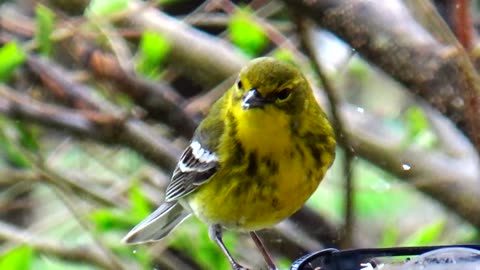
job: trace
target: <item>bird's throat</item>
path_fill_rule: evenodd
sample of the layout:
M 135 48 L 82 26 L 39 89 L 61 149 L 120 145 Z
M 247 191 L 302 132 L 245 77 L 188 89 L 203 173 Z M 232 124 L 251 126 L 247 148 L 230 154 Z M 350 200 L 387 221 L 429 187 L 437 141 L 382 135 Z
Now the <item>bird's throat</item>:
M 237 120 L 236 130 L 237 138 L 248 151 L 253 151 L 262 156 L 271 155 L 284 152 L 286 149 L 291 147 L 291 132 L 289 127 L 290 123 L 290 116 L 272 107 L 267 107 L 262 109 L 241 110 L 241 111 L 234 112 L 234 116 Z

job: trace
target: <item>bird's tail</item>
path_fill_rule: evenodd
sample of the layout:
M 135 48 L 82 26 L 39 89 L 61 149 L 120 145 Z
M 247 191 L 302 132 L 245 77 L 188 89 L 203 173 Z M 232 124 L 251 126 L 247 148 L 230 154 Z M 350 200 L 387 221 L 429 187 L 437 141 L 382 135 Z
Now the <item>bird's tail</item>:
M 136 226 L 123 238 L 122 242 L 129 244 L 134 244 L 159 240 L 164 237 L 173 229 L 189 216 L 190 212 L 177 202 L 166 202 L 161 205 L 151 214 Z

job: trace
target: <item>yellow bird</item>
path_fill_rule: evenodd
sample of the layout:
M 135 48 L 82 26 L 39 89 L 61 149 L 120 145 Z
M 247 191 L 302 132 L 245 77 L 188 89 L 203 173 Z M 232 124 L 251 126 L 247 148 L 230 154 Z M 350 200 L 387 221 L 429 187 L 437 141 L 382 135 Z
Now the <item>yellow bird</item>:
M 246 269 L 234 260 L 222 241 L 222 232 L 224 228 L 230 230 L 248 231 L 261 251 L 270 269 L 277 269 L 254 231 L 272 226 L 299 210 L 316 189 L 335 158 L 335 142 L 333 130 L 325 114 L 316 101 L 308 81 L 296 67 L 269 57 L 253 59 L 241 70 L 236 82 L 213 106 L 207 117 L 199 125 L 190 144 L 183 153 L 174 172 L 167 188 L 165 202 L 147 218 L 131 230 L 124 238 L 124 243 L 139 243 L 160 240 L 192 213 L 209 226 L 210 236 L 224 252 L 234 269 Z

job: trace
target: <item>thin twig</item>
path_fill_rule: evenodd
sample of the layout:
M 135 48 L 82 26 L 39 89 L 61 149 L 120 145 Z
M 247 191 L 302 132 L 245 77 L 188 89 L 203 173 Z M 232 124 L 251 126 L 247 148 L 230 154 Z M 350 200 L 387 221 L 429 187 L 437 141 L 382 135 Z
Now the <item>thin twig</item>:
M 80 246 L 72 247 L 64 243 L 41 237 L 26 230 L 21 229 L 0 221 L 0 238 L 22 244 L 26 244 L 43 253 L 51 254 L 63 259 L 81 262 L 87 262 L 109 270 L 117 270 L 118 268 L 109 261 L 100 251 L 96 246 Z
M 474 31 L 472 19 L 472 12 L 470 8 L 472 4 L 470 0 L 454 0 L 454 8 L 453 12 L 455 27 L 454 31 L 459 41 L 464 47 L 468 51 L 472 50 L 473 42 L 473 37 Z
M 85 85 L 77 83 L 69 72 L 57 64 L 47 59 L 30 56 L 29 63 L 34 63 L 33 69 L 41 78 L 44 84 L 66 96 L 68 98 L 73 99 L 75 104 L 81 104 L 91 109 L 88 115 L 90 119 L 95 121 L 98 125 L 100 133 L 104 140 L 113 143 L 120 143 L 128 146 L 150 159 L 158 165 L 168 170 L 172 171 L 182 151 L 166 139 L 154 132 L 151 127 L 141 120 L 137 119 L 128 119 L 123 109 L 105 100 L 101 100 L 92 94 L 96 91 Z M 102 119 L 96 119 L 97 115 L 110 116 Z
M 332 122 L 338 142 L 343 146 L 345 154 L 344 167 L 343 167 L 345 179 L 345 204 L 344 213 L 345 217 L 344 232 L 342 242 L 343 247 L 351 247 L 353 244 L 354 212 L 354 189 L 353 176 L 352 174 L 354 165 L 353 161 L 355 156 L 354 152 L 344 128 L 344 124 L 340 116 L 339 106 L 341 102 L 338 97 L 337 93 L 324 71 L 315 53 L 315 48 L 311 34 L 312 29 L 306 20 L 301 18 L 300 16 L 296 16 L 297 25 L 300 35 L 302 44 L 305 49 L 306 53 L 312 61 L 315 72 L 320 79 L 323 85 L 331 106 L 332 117 L 333 121 Z
M 95 74 L 97 78 L 106 79 L 116 84 L 112 89 L 125 93 L 130 97 L 140 106 L 147 111 L 147 116 L 161 121 L 173 127 L 175 131 L 187 138 L 191 137 L 196 127 L 197 123 L 191 119 L 181 107 L 185 101 L 177 92 L 166 84 L 159 82 L 154 82 L 141 77 L 133 72 L 129 72 L 122 68 L 117 60 L 109 53 L 103 52 L 94 45 L 83 39 L 77 39 L 71 43 L 75 58 L 83 65 L 89 68 Z
M 64 204 L 77 221 L 80 226 L 87 232 L 89 233 L 98 250 L 102 251 L 109 260 L 111 265 L 120 270 L 126 269 L 123 264 L 103 242 L 100 238 L 94 236 L 93 226 L 83 217 L 87 215 L 81 209 L 80 204 L 74 202 L 74 199 L 79 199 L 75 192 L 67 183 L 71 183 L 73 182 L 60 177 L 46 165 L 42 156 L 33 154 L 11 139 L 10 143 L 13 145 L 28 159 L 34 170 L 41 174 L 51 181 L 53 185 L 51 186 L 53 191 Z
M 309 17 L 321 26 L 337 35 L 369 61 L 377 65 L 384 71 L 400 82 L 415 95 L 421 97 L 454 122 L 458 128 L 466 134 L 480 153 L 480 121 L 476 118 L 480 113 L 480 78 L 463 47 L 450 44 L 445 44 L 437 39 L 414 19 L 401 0 L 382 1 L 350 0 L 322 1 L 304 1 L 284 0 L 290 8 L 300 11 L 302 15 Z M 438 31 L 450 32 L 448 28 L 438 26 Z M 432 12 L 432 16 L 440 17 Z M 430 1 L 416 1 L 425 3 Z

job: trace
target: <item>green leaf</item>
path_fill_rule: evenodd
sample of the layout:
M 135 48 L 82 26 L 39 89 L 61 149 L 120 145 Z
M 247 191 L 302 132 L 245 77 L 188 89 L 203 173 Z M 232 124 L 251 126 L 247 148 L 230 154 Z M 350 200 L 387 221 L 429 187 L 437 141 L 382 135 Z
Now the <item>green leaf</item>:
M 435 144 L 437 140 L 435 135 L 430 129 L 430 125 L 427 117 L 424 112 L 421 108 L 417 106 L 413 106 L 407 110 L 405 116 L 408 133 L 407 139 L 406 143 L 414 143 L 418 145 L 422 146 L 427 149 L 431 149 Z
M 27 270 L 31 269 L 32 260 L 34 255 L 33 249 L 28 246 L 19 246 L 9 251 L 0 257 L 0 269 L 8 269 L 23 270 Z
M 91 213 L 90 217 L 94 222 L 99 230 L 103 232 L 118 229 L 124 230 L 125 229 L 129 229 L 149 215 L 152 209 L 151 209 L 150 205 L 138 186 L 135 186 L 130 190 L 129 197 L 131 205 L 131 209 L 127 210 L 123 210 L 107 208 L 97 210 Z
M 140 221 L 132 211 L 127 211 L 111 208 L 103 208 L 105 209 L 100 209 L 93 212 L 90 215 L 91 218 L 96 225 L 96 227 L 99 231 L 104 232 L 115 230 L 122 230 L 131 229 L 132 226 L 136 224 Z
M 143 194 L 139 186 L 137 185 L 136 185 L 131 188 L 129 195 L 129 199 L 132 207 L 131 208 L 132 215 L 139 221 L 142 220 L 148 216 L 152 210 L 150 205 L 148 201 L 144 195 Z
M 181 224 L 172 234 L 172 240 L 169 245 L 180 250 L 191 257 L 205 269 L 210 269 L 227 270 L 232 268 L 224 255 L 215 243 L 210 240 L 207 226 L 196 218 L 190 218 Z M 223 236 L 223 240 L 225 244 L 233 254 L 234 258 L 235 257 L 237 241 L 235 234 L 227 230 Z
M 248 10 L 244 10 L 238 9 L 233 15 L 229 23 L 228 28 L 230 38 L 233 43 L 245 53 L 249 56 L 253 57 L 258 56 L 268 43 L 268 38 L 266 33 L 262 26 L 258 24 Z
M 6 44 L 0 48 L 0 82 L 4 82 L 8 80 L 11 76 L 17 67 L 21 65 L 25 60 L 26 56 L 22 49 L 14 42 L 11 42 Z
M 86 15 L 89 16 L 100 16 L 111 15 L 120 12 L 124 10 L 128 7 L 128 0 L 92 0 L 89 5 L 86 9 Z
M 158 33 L 151 31 L 145 31 L 142 35 L 139 48 L 139 56 L 136 67 L 138 72 L 150 78 L 154 78 L 158 77 L 160 70 L 161 65 L 164 63 L 170 51 L 170 42 L 164 37 Z
M 389 226 L 385 228 L 383 234 L 382 233 L 382 238 L 379 245 L 381 247 L 391 247 L 396 245 L 398 241 L 399 235 L 399 231 L 397 227 L 395 226 Z
M 443 218 L 439 220 L 431 223 L 421 228 L 402 243 L 402 245 L 407 246 L 420 246 L 436 244 L 438 243 L 443 232 L 445 228 L 446 222 Z
M 40 146 L 40 144 L 38 138 L 38 130 L 33 127 L 26 124 L 22 121 L 15 121 L 15 125 L 19 133 L 19 143 L 24 147 L 29 150 L 35 151 L 39 150 Z
M 36 38 L 37 44 L 38 42 L 40 52 L 42 55 L 49 56 L 53 50 L 52 39 L 51 41 L 50 37 L 54 29 L 55 21 L 55 14 L 49 9 L 43 5 L 38 5 L 36 8 L 36 21 L 37 25 Z
M 172 4 L 186 2 L 185 0 L 156 0 L 155 2 L 163 7 L 164 6 L 170 5 Z
M 370 72 L 370 68 L 368 64 L 356 57 L 353 57 L 350 61 L 349 65 L 348 66 L 349 75 L 353 76 L 353 77 L 361 82 L 365 82 L 368 80 Z
M 18 168 L 28 168 L 31 166 L 30 162 L 26 156 L 21 152 L 9 136 L 6 135 L 5 130 L 12 129 L 11 125 L 7 122 L 0 122 L 0 153 L 5 154 L 5 159 L 9 162 L 11 166 Z
M 410 108 L 409 108 L 406 113 L 406 118 L 409 129 L 409 133 L 411 134 L 411 137 L 415 136 L 429 128 L 429 123 L 426 116 L 421 108 L 417 107 L 418 106 L 414 106 Z
M 281 48 L 280 47 L 277 51 L 276 49 L 272 56 L 277 59 L 287 62 L 291 63 L 292 64 L 296 64 L 294 54 L 289 50 Z

